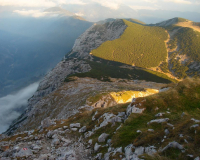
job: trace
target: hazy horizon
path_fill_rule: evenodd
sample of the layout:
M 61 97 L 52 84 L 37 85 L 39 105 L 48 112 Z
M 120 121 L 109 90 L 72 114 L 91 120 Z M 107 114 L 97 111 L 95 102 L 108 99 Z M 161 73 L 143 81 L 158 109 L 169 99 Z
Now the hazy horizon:
M 52 16 L 56 16 L 59 14 L 56 12 L 48 13 L 43 11 L 52 7 L 60 7 L 65 9 L 71 12 L 75 15 L 80 16 L 84 18 L 88 21 L 96 22 L 100 20 L 103 20 L 107 18 L 133 18 L 141 20 L 147 23 L 155 23 L 172 18 L 176 17 L 180 17 L 192 20 L 193 21 L 200 21 L 200 9 L 199 11 L 200 4 L 199 0 L 147 0 L 135 1 L 137 0 L 126 0 L 124 1 L 120 0 L 104 1 L 106 0 L 101 1 L 91 0 L 74 0 L 76 1 L 68 0 L 61 0 L 57 1 L 53 0 L 45 1 L 47 0 L 35 0 L 34 2 L 30 1 L 20 0 L 11 0 L 3 1 L 5 0 L 0 0 L 0 18 L 7 17 L 16 17 L 18 16 L 39 18 Z

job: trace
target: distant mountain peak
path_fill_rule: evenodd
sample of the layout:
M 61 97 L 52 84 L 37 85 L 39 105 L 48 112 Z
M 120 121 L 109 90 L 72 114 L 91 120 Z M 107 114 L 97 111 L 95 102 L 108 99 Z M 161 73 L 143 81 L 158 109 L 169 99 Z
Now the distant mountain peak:
M 129 18 L 125 19 L 131 22 L 143 25 L 145 25 L 145 23 L 137 19 Z
M 44 10 L 44 12 L 52 14 L 58 14 L 60 18 L 61 17 L 66 17 L 80 20 L 85 21 L 87 21 L 85 19 L 77 15 L 76 14 L 66 10 L 60 7 L 54 7 Z
M 75 14 L 64 9 L 60 7 L 54 7 L 44 10 L 44 12 L 55 13 L 56 13 L 67 16 L 74 16 Z
M 175 18 L 170 19 L 156 24 L 156 26 L 160 26 L 165 27 L 172 25 L 174 25 L 181 22 L 188 22 L 189 20 L 179 17 L 175 17 Z
M 172 26 L 176 26 L 186 28 L 190 28 L 196 31 L 200 32 L 200 23 L 198 22 L 194 22 L 190 20 L 178 17 L 176 17 L 171 19 L 155 24 L 155 26 L 165 27 Z

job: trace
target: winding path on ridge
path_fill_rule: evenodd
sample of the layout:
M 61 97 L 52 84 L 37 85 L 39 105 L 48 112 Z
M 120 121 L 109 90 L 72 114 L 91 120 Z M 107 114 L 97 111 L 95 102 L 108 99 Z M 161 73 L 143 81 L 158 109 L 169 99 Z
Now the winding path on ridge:
M 176 26 L 185 27 L 187 27 L 199 32 L 200 32 L 200 27 L 199 26 L 195 26 L 192 21 L 189 21 L 185 22 L 180 22 L 176 24 Z

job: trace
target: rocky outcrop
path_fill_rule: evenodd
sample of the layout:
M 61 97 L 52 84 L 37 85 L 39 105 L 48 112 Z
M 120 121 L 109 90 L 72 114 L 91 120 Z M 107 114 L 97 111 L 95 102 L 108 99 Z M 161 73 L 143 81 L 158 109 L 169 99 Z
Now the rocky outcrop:
M 56 160 L 66 159 L 75 160 L 80 159 L 82 160 L 91 159 L 90 156 L 91 149 L 89 149 L 85 148 L 85 141 L 84 143 L 81 137 L 77 142 L 74 136 L 69 139 L 67 131 L 62 129 L 55 129 L 57 130 L 50 131 L 46 134 L 41 134 L 35 135 L 34 133 L 13 141 L 7 142 L 6 141 L 0 142 L 0 146 L 8 146 L 7 150 L 4 151 L 0 150 L 0 159 L 17 159 L 38 160 L 45 160 L 43 159 Z M 51 132 L 54 136 L 49 136 Z M 20 134 L 26 134 L 26 132 L 24 132 Z
M 110 41 L 116 39 L 120 37 L 126 28 L 127 27 L 123 21 L 124 20 L 119 19 L 114 21 L 108 22 L 104 24 L 95 24 L 87 30 L 76 40 L 72 50 L 70 53 L 71 54 L 66 55 L 66 57 L 85 57 L 89 56 L 90 51 L 98 47 L 104 42 L 110 40 Z
M 152 156 L 166 151 L 171 148 L 175 148 L 179 149 L 183 154 L 185 145 L 183 141 L 179 143 L 170 139 L 171 133 L 175 132 L 173 125 L 167 123 L 169 118 L 146 120 L 148 126 L 144 125 L 146 129 L 136 130 L 129 130 L 140 137 L 147 135 L 151 136 L 160 132 L 159 138 L 157 140 L 158 144 L 165 144 L 160 147 L 158 145 L 154 146 L 150 141 L 140 141 L 143 143 L 137 143 L 140 138 L 131 144 L 123 145 L 127 147 L 122 147 L 120 142 L 116 147 L 114 144 L 116 136 L 125 129 L 129 129 L 130 125 L 126 126 L 136 114 L 137 117 L 139 113 L 132 112 L 137 106 L 143 108 L 143 102 L 147 102 L 146 97 L 140 101 L 136 99 L 133 99 L 130 105 L 119 107 L 120 111 L 113 107 L 113 109 L 96 109 L 99 111 L 88 110 L 86 109 L 83 114 L 88 116 L 84 117 L 79 113 L 68 119 L 58 120 L 47 118 L 41 122 L 41 126 L 34 130 L 26 131 L 15 134 L 13 137 L 5 137 L 0 143 L 0 159 L 13 158 L 17 158 L 19 159 L 23 157 L 27 159 L 54 159 L 58 160 L 63 159 L 92 159 L 103 160 L 116 159 L 116 157 L 123 160 L 136 159 L 140 160 L 141 157 L 145 157 L 147 155 Z M 87 82 L 90 84 L 94 81 L 96 85 L 98 81 L 100 87 L 102 83 L 107 86 L 112 82 L 102 82 L 92 79 L 86 78 L 84 79 L 80 79 L 78 87 L 83 86 L 80 82 Z M 156 127 L 155 130 L 150 128 L 158 124 L 156 123 L 161 123 L 167 126 L 159 131 Z M 185 143 L 189 143 L 183 134 L 179 134 L 180 137 L 184 138 Z M 190 122 L 199 123 L 199 120 L 192 118 Z M 159 115 L 162 113 L 157 111 L 154 115 Z M 189 140 L 192 138 L 190 137 L 186 138 Z M 130 112 L 127 111 L 132 107 Z M 81 109 L 86 108 L 82 106 Z M 162 115 L 165 115 L 163 111 Z M 153 118 L 154 116 L 148 118 Z M 32 122 L 27 123 L 31 124 Z M 69 84 L 74 82 L 70 82 Z M 71 89 L 71 93 L 73 93 Z M 86 93 L 84 89 L 84 93 Z
M 91 105 L 92 106 L 95 108 L 105 108 L 117 105 L 117 102 L 113 99 L 111 95 L 104 95 L 106 96 L 102 96 L 98 101 Z
M 178 17 L 174 18 L 158 23 L 154 25 L 158 26 L 165 27 L 173 25 L 177 23 L 178 21 Z
M 29 99 L 28 104 L 27 110 L 15 121 L 14 122 L 7 131 L 6 133 L 9 134 L 11 134 L 15 129 L 20 127 L 21 123 L 22 122 L 27 119 L 27 117 L 31 115 L 34 117 L 35 116 L 31 114 L 34 112 L 34 113 L 38 111 L 39 110 L 35 110 L 36 106 L 40 105 L 43 106 L 44 101 L 40 101 L 42 98 L 57 90 L 59 87 L 63 85 L 65 79 L 68 75 L 77 73 L 88 72 L 91 68 L 89 64 L 88 64 L 83 60 L 71 59 L 67 59 L 69 60 L 64 60 L 57 64 L 55 68 L 46 75 L 40 83 L 38 88 L 34 95 Z M 48 117 L 47 116 L 43 118 L 43 119 Z
M 109 134 L 103 133 L 98 137 L 98 142 L 105 142 L 106 138 L 110 135 Z
M 160 151 L 163 152 L 169 148 L 176 148 L 182 150 L 184 149 L 182 145 L 181 146 L 178 142 L 172 141 L 174 142 L 171 142 L 165 147 Z
M 102 44 L 104 42 L 108 40 L 113 40 L 120 37 L 120 36 L 124 31 L 126 28 L 126 26 L 123 20 L 115 20 L 117 21 L 108 22 L 104 24 L 96 24 L 91 27 L 77 39 L 73 47 L 72 51 L 68 54 L 66 56 L 64 60 L 57 64 L 55 68 L 46 75 L 40 83 L 38 88 L 36 92 L 29 100 L 28 106 L 26 112 L 15 121 L 8 130 L 7 133 L 10 134 L 14 131 L 15 128 L 18 128 L 19 124 L 27 118 L 27 117 L 33 109 L 36 104 L 44 97 L 48 95 L 59 88 L 63 83 L 64 80 L 69 74 L 88 72 L 91 68 L 89 64 L 87 64 L 84 60 L 76 59 L 79 57 L 86 59 L 88 58 L 90 54 L 89 54 L 91 50 L 96 48 Z
M 51 119 L 66 119 L 80 112 L 84 108 L 87 110 L 92 108 L 87 106 L 85 103 L 87 103 L 87 99 L 92 96 L 94 96 L 98 93 L 106 92 L 109 91 L 113 91 L 117 92 L 121 90 L 121 88 L 125 89 L 136 88 L 136 89 L 141 86 L 146 88 L 146 86 L 153 85 L 156 87 L 156 83 L 152 82 L 145 82 L 143 81 L 139 84 L 133 81 L 129 81 L 123 82 L 124 81 L 107 82 L 103 82 L 95 79 L 89 78 L 77 78 L 76 80 L 71 82 L 65 83 L 60 87 L 54 91 L 37 102 L 28 112 L 23 115 L 24 120 L 18 124 L 13 127 L 18 127 L 18 131 L 31 130 L 39 127 L 44 119 L 49 117 Z M 119 121 L 119 117 L 117 120 L 113 118 L 112 122 Z M 158 89 L 163 86 L 160 84 L 158 84 Z
M 169 120 L 169 118 L 165 118 L 161 119 L 158 119 L 152 120 L 146 124 L 157 123 L 162 123 L 170 121 Z
M 61 62 L 57 64 L 55 68 L 46 75 L 40 83 L 38 88 L 36 92 L 30 100 L 29 98 L 29 105 L 32 106 L 36 104 L 41 98 L 49 94 L 58 88 L 63 84 L 64 80 L 67 76 L 71 74 L 78 73 L 88 72 L 91 68 L 85 61 L 73 59 L 70 59 L 62 61 Z

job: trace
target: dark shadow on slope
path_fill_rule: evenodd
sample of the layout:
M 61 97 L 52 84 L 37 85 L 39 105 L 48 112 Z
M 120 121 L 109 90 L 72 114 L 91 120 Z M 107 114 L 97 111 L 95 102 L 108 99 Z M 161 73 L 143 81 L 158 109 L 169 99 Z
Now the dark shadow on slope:
M 171 83 L 172 81 L 155 75 L 143 70 L 143 69 L 138 68 L 130 66 L 131 65 L 126 65 L 122 63 L 111 61 L 106 60 L 95 57 L 93 57 L 93 61 L 86 60 L 86 62 L 90 65 L 92 69 L 88 72 L 84 73 L 77 73 L 66 77 L 65 82 L 73 81 L 74 80 L 73 78 L 74 76 L 79 77 L 88 77 L 95 78 L 102 81 L 111 81 L 110 78 L 118 78 L 132 80 L 143 80 L 155 82 L 160 83 Z M 123 69 L 122 67 L 123 65 Z

